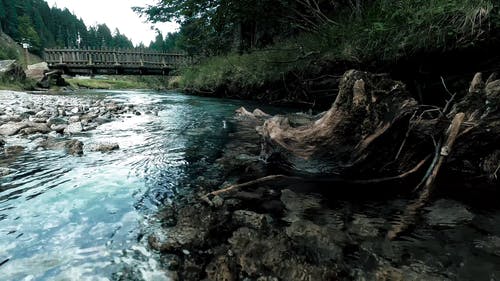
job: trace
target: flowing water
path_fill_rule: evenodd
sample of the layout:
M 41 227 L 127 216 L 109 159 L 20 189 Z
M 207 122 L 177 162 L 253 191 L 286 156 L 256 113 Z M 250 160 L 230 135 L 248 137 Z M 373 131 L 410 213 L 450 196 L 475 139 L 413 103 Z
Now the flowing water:
M 93 143 L 106 142 L 119 143 L 120 150 L 108 153 L 86 151 L 82 157 L 70 156 L 61 151 L 41 151 L 30 148 L 30 141 L 22 139 L 13 139 L 29 149 L 14 156 L 0 155 L 0 166 L 12 170 L 9 175 L 0 178 L 0 280 L 100 280 L 117 279 L 117 275 L 132 269 L 146 280 L 165 280 L 164 275 L 159 269 L 156 256 L 149 251 L 145 239 L 147 232 L 155 226 L 154 214 L 160 204 L 183 190 L 182 183 L 194 176 L 196 166 L 212 162 L 222 148 L 228 131 L 226 120 L 233 116 L 235 110 L 246 102 L 194 97 L 173 93 L 123 92 L 90 92 L 77 95 L 82 99 L 111 99 L 156 110 L 159 114 L 139 115 L 131 114 L 77 137 L 87 146 Z
M 101 142 L 117 142 L 121 148 L 111 153 L 85 151 L 82 157 L 69 156 L 60 151 L 36 150 L 31 140 L 12 138 L 9 142 L 18 142 L 28 149 L 13 155 L 0 155 L 0 167 L 9 168 L 11 173 L 0 178 L 0 280 L 128 280 L 132 277 L 139 280 L 167 280 L 155 253 L 148 249 L 147 235 L 159 225 L 154 215 L 162 203 L 169 202 L 184 191 L 190 180 L 200 176 L 199 171 L 218 157 L 228 137 L 230 121 L 235 109 L 243 105 L 252 108 L 256 105 L 241 101 L 201 98 L 173 93 L 143 92 L 132 91 L 100 92 L 79 93 L 78 99 L 111 99 L 156 110 L 158 114 L 127 115 L 76 137 L 88 145 Z M 381 280 L 399 280 L 398 275 L 415 280 L 500 280 L 500 212 L 495 199 L 491 198 L 487 207 L 457 198 L 442 198 L 428 205 L 416 226 L 395 241 L 385 241 L 385 234 L 400 217 L 409 200 L 392 196 L 371 200 L 358 200 L 357 196 L 347 199 L 325 200 L 324 195 L 290 195 L 289 206 L 298 206 L 287 214 L 289 221 L 303 220 L 310 224 L 342 231 L 352 242 L 344 246 L 342 262 L 352 267 L 349 279 L 373 280 L 376 275 Z M 329 198 L 337 198 L 334 191 Z

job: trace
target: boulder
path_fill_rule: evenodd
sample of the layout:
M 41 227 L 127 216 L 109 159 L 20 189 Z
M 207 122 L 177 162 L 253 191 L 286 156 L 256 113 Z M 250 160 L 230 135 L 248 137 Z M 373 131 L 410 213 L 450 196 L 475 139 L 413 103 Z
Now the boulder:
M 37 64 L 29 65 L 27 66 L 27 70 L 25 71 L 26 77 L 39 81 L 41 81 L 44 77 L 45 72 L 49 70 L 49 68 L 46 62 L 42 62 Z
M 11 136 L 16 134 L 22 129 L 28 127 L 28 124 L 24 122 L 10 122 L 0 126 L 0 135 L 7 136 Z
M 19 80 L 23 80 L 26 78 L 26 74 L 24 72 L 23 68 L 14 60 L 1 60 L 0 63 L 0 78 L 6 79 L 12 81 Z

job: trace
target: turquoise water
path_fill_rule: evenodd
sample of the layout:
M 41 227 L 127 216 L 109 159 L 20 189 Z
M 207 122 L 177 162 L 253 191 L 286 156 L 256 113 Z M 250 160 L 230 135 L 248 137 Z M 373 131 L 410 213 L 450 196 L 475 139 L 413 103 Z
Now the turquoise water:
M 83 157 L 74 157 L 58 151 L 38 151 L 28 140 L 15 140 L 28 148 L 17 156 L 0 156 L 0 167 L 11 168 L 12 174 L 0 178 L 0 264 L 1 280 L 112 280 L 131 269 L 138 278 L 148 280 L 167 280 L 157 261 L 157 256 L 148 250 L 146 235 L 158 225 L 153 216 L 159 205 L 181 192 L 188 178 L 196 175 L 196 167 L 213 161 L 219 154 L 227 134 L 227 120 L 246 102 L 195 97 L 172 93 L 144 92 L 117 92 L 80 93 L 79 98 L 110 99 L 134 105 L 144 114 L 138 116 L 131 114 L 77 137 L 87 146 L 100 142 L 117 142 L 121 150 L 107 153 L 85 151 Z M 148 110 L 157 111 L 157 115 L 143 113 Z

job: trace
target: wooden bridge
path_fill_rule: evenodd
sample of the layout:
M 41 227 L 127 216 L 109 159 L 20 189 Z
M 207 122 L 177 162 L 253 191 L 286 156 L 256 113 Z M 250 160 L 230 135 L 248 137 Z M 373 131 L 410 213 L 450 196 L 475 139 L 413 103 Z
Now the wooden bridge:
M 162 53 L 140 50 L 102 50 L 80 49 L 44 49 L 44 58 L 50 68 L 61 70 L 66 74 L 71 75 L 119 74 L 134 75 L 167 75 L 173 70 L 185 65 L 193 63 L 193 57 L 184 54 L 170 53 Z

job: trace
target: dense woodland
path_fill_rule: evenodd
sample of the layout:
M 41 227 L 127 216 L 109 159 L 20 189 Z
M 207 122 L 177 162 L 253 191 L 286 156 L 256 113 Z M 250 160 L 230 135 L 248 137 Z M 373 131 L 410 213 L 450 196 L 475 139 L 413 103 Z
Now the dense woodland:
M 2 31 L 19 43 L 28 42 L 31 46 L 31 51 L 36 54 L 41 54 L 43 49 L 48 47 L 93 48 L 134 48 L 131 40 L 117 29 L 113 31 L 105 24 L 99 24 L 95 26 L 86 26 L 84 22 L 67 9 L 62 9 L 55 7 L 50 8 L 46 2 L 42 0 L 0 0 L 0 31 Z M 176 49 L 171 43 L 170 36 L 176 36 L 169 33 L 165 38 L 159 30 L 157 37 L 148 47 L 156 51 L 170 51 Z M 145 48 L 146 46 L 143 45 L 139 46 L 134 46 Z

